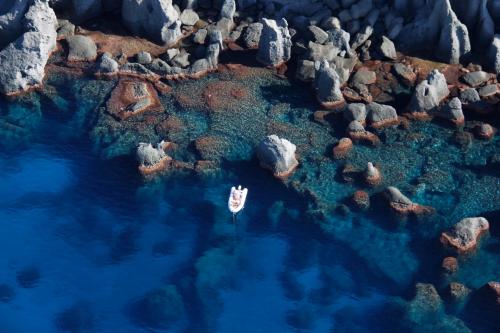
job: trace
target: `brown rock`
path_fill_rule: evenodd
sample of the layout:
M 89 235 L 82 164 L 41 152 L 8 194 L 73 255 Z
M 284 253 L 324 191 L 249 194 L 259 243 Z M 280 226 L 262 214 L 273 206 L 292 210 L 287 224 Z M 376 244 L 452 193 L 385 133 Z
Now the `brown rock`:
M 382 177 L 380 171 L 370 162 L 367 163 L 367 168 L 364 173 L 365 181 L 369 186 L 376 186 L 380 184 L 382 180 Z
M 370 200 L 369 195 L 367 192 L 363 191 L 355 191 L 353 195 L 352 200 L 355 206 L 356 207 L 361 210 L 365 210 L 369 208 L 370 204 Z
M 351 139 L 347 138 L 343 137 L 345 138 L 341 138 L 337 144 L 333 149 L 333 158 L 336 159 L 345 159 L 353 147 L 353 143 Z
M 443 259 L 441 266 L 443 270 L 446 274 L 452 274 L 458 271 L 458 262 L 456 258 L 454 257 L 447 257 Z
M 471 291 L 471 290 L 461 283 L 453 282 L 448 286 L 448 293 L 452 301 L 457 302 L 462 301 L 468 296 Z
M 346 182 L 354 182 L 356 175 L 358 172 L 354 167 L 352 164 L 345 164 L 342 170 L 341 176 L 342 174 L 342 179 Z
M 146 81 L 126 79 L 121 79 L 112 92 L 107 104 L 107 111 L 116 118 L 123 120 L 147 111 L 155 111 L 162 112 L 163 108 L 159 100 L 157 93 L 152 84 Z

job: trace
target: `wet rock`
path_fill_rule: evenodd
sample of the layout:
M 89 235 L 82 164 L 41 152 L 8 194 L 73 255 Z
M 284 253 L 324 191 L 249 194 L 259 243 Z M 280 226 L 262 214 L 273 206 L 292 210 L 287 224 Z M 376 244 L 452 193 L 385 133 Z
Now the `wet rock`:
M 464 125 L 465 121 L 464 115 L 462 109 L 462 103 L 458 97 L 454 97 L 435 114 L 442 118 L 450 120 L 453 124 L 457 125 Z
M 257 49 L 259 46 L 259 42 L 263 28 L 263 24 L 259 22 L 255 23 L 253 23 L 248 26 L 243 34 L 243 43 L 246 48 L 253 49 Z
M 7 95 L 12 95 L 42 84 L 45 73 L 45 66 L 51 53 L 56 46 L 57 32 L 56 34 L 57 20 L 54 12 L 45 1 L 35 0 L 24 17 L 23 23 L 28 30 L 0 51 L 0 92 Z
M 220 13 L 220 17 L 222 18 L 226 18 L 232 21 L 236 10 L 236 5 L 235 0 L 223 0 L 223 2 Z
M 458 270 L 458 262 L 456 258 L 454 257 L 447 257 L 443 259 L 441 266 L 444 272 L 445 273 L 450 275 L 456 273 Z
M 398 116 L 396 110 L 392 106 L 381 104 L 374 102 L 367 104 L 368 121 L 369 120 L 371 126 L 375 128 L 380 128 L 399 124 Z
M 7 303 L 11 301 L 15 296 L 15 293 L 14 288 L 6 284 L 0 284 L 0 302 Z
M 192 26 L 196 24 L 197 21 L 198 23 L 199 17 L 198 15 L 194 10 L 190 9 L 186 9 L 181 13 L 180 18 L 181 23 L 185 25 Z
M 448 286 L 448 294 L 452 301 L 455 302 L 462 302 L 467 298 L 471 291 L 471 290 L 461 283 L 453 282 Z
M 181 319 L 185 313 L 185 307 L 183 299 L 174 285 L 169 285 L 149 292 L 137 303 L 137 315 L 139 320 L 149 327 L 160 328 L 170 327 L 173 324 Z
M 295 155 L 296 146 L 289 141 L 281 138 L 275 135 L 269 135 L 259 145 L 257 149 L 257 155 L 260 161 L 262 167 L 271 170 L 274 175 L 279 178 L 285 178 L 293 172 L 298 165 L 298 162 Z
M 341 138 L 337 144 L 333 149 L 333 158 L 336 159 L 344 159 L 346 158 L 353 147 L 353 143 L 351 139 L 347 138 Z
M 364 179 L 366 183 L 370 186 L 376 186 L 380 184 L 382 180 L 382 177 L 380 171 L 370 162 L 367 163 L 367 168 L 364 173 Z
M 282 19 L 277 22 L 274 20 L 262 19 L 263 27 L 259 43 L 259 47 L 257 57 L 258 61 L 267 66 L 271 66 L 276 67 L 290 60 L 292 43 L 290 34 L 288 28 L 287 20 Z
M 172 0 L 123 0 L 122 5 L 122 21 L 127 28 L 135 34 L 147 36 L 155 41 L 164 43 L 170 45 L 178 41 L 182 35 L 180 30 L 181 24 L 179 18 L 179 14 L 172 5 Z
M 489 62 L 489 67 L 497 73 L 497 74 L 500 73 L 500 35 L 495 35 L 491 44 L 489 48 L 487 56 L 488 56 Z
M 466 105 L 468 104 L 472 104 L 480 101 L 480 97 L 478 93 L 475 89 L 471 88 L 467 88 L 460 92 L 460 97 L 459 97 L 461 102 Z
M 152 62 L 152 57 L 150 53 L 144 51 L 140 51 L 136 56 L 136 59 L 137 63 L 142 64 L 148 64 Z
M 164 170 L 168 167 L 168 163 L 171 159 L 165 152 L 164 148 L 166 143 L 163 141 L 159 143 L 154 147 L 149 143 L 139 143 L 136 153 L 136 157 L 139 163 L 139 170 L 143 175 L 147 175 L 155 173 Z
M 342 107 L 345 103 L 342 93 L 340 89 L 340 80 L 338 75 L 336 71 L 335 72 L 335 67 L 331 68 L 329 64 L 325 59 L 323 61 L 315 63 L 315 79 L 314 86 L 315 84 L 316 95 L 318 100 L 324 107 L 333 109 L 337 108 Z
M 363 124 L 365 123 L 367 115 L 366 106 L 365 104 L 361 103 L 351 103 L 347 105 L 347 106 L 343 111 L 343 118 L 350 122 L 355 120 Z
M 111 54 L 106 52 L 104 53 L 103 53 L 99 59 L 96 64 L 96 70 L 95 68 L 96 73 L 108 74 L 112 74 L 117 72 L 119 68 L 119 66 L 117 62 L 113 59 Z
M 394 72 L 400 81 L 407 86 L 413 86 L 416 80 L 417 76 L 409 66 L 400 63 L 396 63 L 393 67 Z
M 487 81 L 488 81 L 489 77 L 490 77 L 489 74 L 483 71 L 474 71 L 476 72 L 471 72 L 467 73 L 462 77 L 465 83 L 466 83 L 472 87 L 476 87 L 481 85 Z
M 469 132 L 461 130 L 454 132 L 453 139 L 454 143 L 458 146 L 463 150 L 469 149 L 472 145 L 473 139 L 473 135 Z
M 489 223 L 484 217 L 474 217 L 472 218 L 467 218 L 463 219 L 458 223 L 449 231 L 442 233 L 440 240 L 442 244 L 453 249 L 459 253 L 468 253 L 476 248 L 479 237 L 489 229 Z
M 397 213 L 402 215 L 406 215 L 410 213 L 417 215 L 426 214 L 430 214 L 434 213 L 434 209 L 432 207 L 424 206 L 414 203 L 408 198 L 400 192 L 397 188 L 391 186 L 386 188 L 385 194 L 389 202 L 391 208 Z
M 352 197 L 353 204 L 354 202 L 355 207 L 361 210 L 365 210 L 369 208 L 370 204 L 370 200 L 369 195 L 367 192 L 363 191 L 355 191 Z
M 382 56 L 387 59 L 396 60 L 397 56 L 396 50 L 393 42 L 388 38 L 384 36 L 382 36 L 382 41 L 380 45 L 379 50 Z
M 425 80 L 418 84 L 412 97 L 410 104 L 410 111 L 413 113 L 425 113 L 434 110 L 440 103 L 444 99 L 449 95 L 449 90 L 447 85 L 445 76 L 436 69 L 433 69 Z
M 475 133 L 478 139 L 487 140 L 491 140 L 495 134 L 495 129 L 490 125 L 486 123 L 482 123 L 482 124 L 476 126 L 475 129 Z
M 355 142 L 359 142 L 369 144 L 375 146 L 380 144 L 379 138 L 374 134 L 368 131 L 364 128 L 363 124 L 358 121 L 354 120 L 349 123 L 347 130 L 347 136 Z

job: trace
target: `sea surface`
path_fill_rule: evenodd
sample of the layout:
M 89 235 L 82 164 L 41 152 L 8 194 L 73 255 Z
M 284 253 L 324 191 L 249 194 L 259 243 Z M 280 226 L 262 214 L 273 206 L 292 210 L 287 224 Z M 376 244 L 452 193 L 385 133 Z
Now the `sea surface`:
M 129 121 L 126 126 L 106 113 L 106 101 L 116 82 L 63 75 L 50 75 L 44 90 L 12 100 L 0 99 L 0 333 L 103 332 L 425 332 L 499 332 L 499 322 L 476 307 L 451 303 L 446 296 L 449 282 L 459 282 L 474 290 L 500 277 L 500 242 L 499 235 L 500 185 L 499 170 L 490 163 L 500 148 L 498 137 L 488 143 L 474 139 L 441 122 L 412 123 L 410 129 L 394 128 L 378 132 L 383 144 L 378 147 L 356 146 L 346 162 L 331 159 L 331 148 L 344 134 L 345 124 L 340 115 L 333 114 L 328 122 L 314 121 L 313 113 L 319 109 L 308 86 L 297 84 L 260 68 L 215 74 L 201 80 L 173 83 L 173 92 L 160 97 L 165 111 Z M 441 262 L 448 254 L 439 243 L 439 234 L 467 216 L 486 216 L 491 224 L 490 233 L 483 238 L 475 254 L 459 260 L 459 271 L 452 277 L 442 275 Z M 146 180 L 139 175 L 133 149 L 140 142 L 159 142 L 163 138 L 179 145 L 172 155 L 175 159 L 191 163 L 201 159 L 217 160 L 221 170 L 205 173 L 177 170 Z M 300 167 L 288 181 L 281 182 L 259 166 L 254 150 L 259 141 L 267 134 L 277 134 L 297 144 Z M 393 216 L 380 193 L 387 185 L 394 185 L 417 203 L 433 206 L 437 213 L 432 217 L 402 220 Z M 346 184 L 340 173 L 347 162 L 362 173 L 368 160 L 378 165 L 384 177 L 383 186 L 369 189 L 358 179 Z M 230 186 L 241 184 L 249 189 L 246 207 L 234 222 L 226 207 Z M 355 190 L 367 190 L 372 198 L 370 209 L 358 212 L 349 200 Z M 442 299 L 415 294 L 416 283 L 433 283 Z M 218 143 L 206 151 L 197 150 L 194 140 L 208 136 Z M 175 125 L 159 131 L 156 123 L 170 119 Z

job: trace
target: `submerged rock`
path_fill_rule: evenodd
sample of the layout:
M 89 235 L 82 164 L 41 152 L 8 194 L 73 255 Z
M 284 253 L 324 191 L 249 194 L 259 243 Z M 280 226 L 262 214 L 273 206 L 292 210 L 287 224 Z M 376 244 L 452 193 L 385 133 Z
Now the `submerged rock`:
M 257 57 L 258 61 L 266 66 L 271 66 L 276 67 L 290 60 L 292 43 L 290 34 L 288 28 L 287 20 L 282 19 L 277 22 L 274 20 L 262 18 L 263 27 L 259 43 L 259 47 Z
M 357 209 L 364 210 L 365 210 L 369 208 L 370 204 L 370 200 L 369 195 L 367 192 L 363 191 L 355 191 L 352 197 L 352 200 Z
M 449 91 L 445 76 L 436 69 L 434 69 L 429 74 L 425 80 L 418 84 L 412 97 L 410 104 L 410 112 L 417 114 L 426 113 L 435 109 L 441 102 L 444 99 L 449 95 Z
M 426 214 L 430 214 L 434 213 L 434 209 L 428 206 L 424 206 L 414 203 L 408 198 L 400 192 L 397 188 L 391 186 L 386 188 L 385 193 L 386 196 L 389 201 L 390 206 L 395 212 L 399 214 L 406 215 L 410 213 L 417 215 Z
M 465 218 L 455 225 L 452 230 L 442 233 L 440 239 L 442 244 L 451 248 L 460 253 L 468 253 L 476 248 L 479 237 L 489 229 L 489 223 L 484 217 L 474 217 L 472 218 Z
M 143 323 L 149 327 L 156 327 L 163 328 L 168 327 L 181 319 L 185 312 L 185 307 L 184 302 L 175 285 L 167 285 L 167 286 L 153 290 L 147 293 L 139 303 L 137 307 L 139 318 Z
M 450 275 L 457 272 L 458 270 L 458 263 L 457 258 L 453 257 L 447 257 L 443 259 L 441 266 L 443 270 L 446 274 L 450 274 Z
M 285 178 L 293 172 L 298 165 L 298 162 L 295 155 L 296 146 L 289 141 L 281 138 L 275 135 L 269 135 L 259 145 L 257 149 L 257 155 L 260 161 L 262 167 L 271 170 L 276 177 L 281 178 Z
M 35 0 L 24 17 L 23 23 L 26 28 L 26 32 L 4 48 L 0 53 L 0 92 L 7 95 L 12 95 L 29 89 L 38 86 L 42 83 L 45 73 L 45 66 L 51 53 L 56 46 L 57 32 L 56 34 L 57 20 L 54 12 L 49 6 L 47 2 L 40 0 Z
M 340 89 L 340 79 L 336 71 L 335 72 L 335 67 L 331 68 L 329 64 L 325 59 L 323 61 L 315 63 L 315 83 L 316 95 L 318 100 L 324 107 L 333 109 L 343 106 L 345 102 L 342 93 Z
M 486 123 L 482 123 L 482 124 L 476 126 L 475 129 L 475 133 L 477 137 L 478 138 L 484 140 L 491 140 L 495 134 L 495 129 L 490 125 Z

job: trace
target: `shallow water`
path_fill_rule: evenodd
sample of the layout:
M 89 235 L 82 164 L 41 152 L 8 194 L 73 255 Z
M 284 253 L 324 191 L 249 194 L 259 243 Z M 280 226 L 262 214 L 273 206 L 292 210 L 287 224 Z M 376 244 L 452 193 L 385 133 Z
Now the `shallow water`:
M 0 100 L 0 332 L 274 332 L 305 331 L 318 332 L 405 332 L 409 331 L 488 332 L 498 330 L 498 323 L 471 311 L 447 305 L 431 319 L 425 318 L 426 310 L 412 304 L 416 282 L 433 283 L 443 297 L 448 281 L 441 276 L 439 266 L 446 253 L 439 244 L 439 234 L 462 218 L 486 214 L 493 226 L 474 256 L 461 260 L 459 273 L 451 279 L 474 289 L 500 277 L 500 245 L 496 224 L 500 207 L 499 173 L 487 163 L 499 147 L 498 137 L 491 142 L 473 141 L 466 149 L 453 143 L 454 129 L 439 123 L 412 124 L 411 130 L 391 129 L 379 132 L 384 144 L 376 149 L 357 145 L 348 162 L 362 170 L 368 161 L 379 163 L 386 185 L 395 185 L 416 202 L 436 207 L 437 214 L 429 219 L 397 221 L 379 195 L 381 188 L 367 189 L 359 182 L 343 183 L 339 174 L 344 162 L 331 160 L 330 150 L 346 126 L 337 115 L 329 125 L 313 122 L 312 113 L 318 109 L 307 87 L 294 84 L 259 68 L 242 73 L 221 73 L 201 80 L 176 83 L 172 94 L 160 97 L 166 110 L 151 125 L 139 126 L 144 117 L 127 127 L 105 113 L 105 102 L 115 82 L 51 76 L 45 91 L 12 101 Z M 191 162 L 201 158 L 220 160 L 222 171 L 206 176 L 181 171 L 148 180 L 140 179 L 132 150 L 139 141 L 157 142 L 164 138 L 180 145 L 172 154 L 177 159 Z M 252 151 L 265 134 L 283 135 L 297 145 L 301 166 L 287 183 L 281 183 L 259 167 Z M 234 225 L 226 209 L 228 189 L 235 183 L 250 188 L 247 206 Z M 357 188 L 372 193 L 372 206 L 367 212 L 359 212 L 350 207 L 349 198 Z M 192 141 L 207 135 L 216 138 L 215 149 L 200 153 Z M 157 130 L 156 122 L 173 119 L 182 126 L 167 131 Z M 215 86 L 216 99 L 203 102 L 207 86 L 223 81 L 223 86 Z

